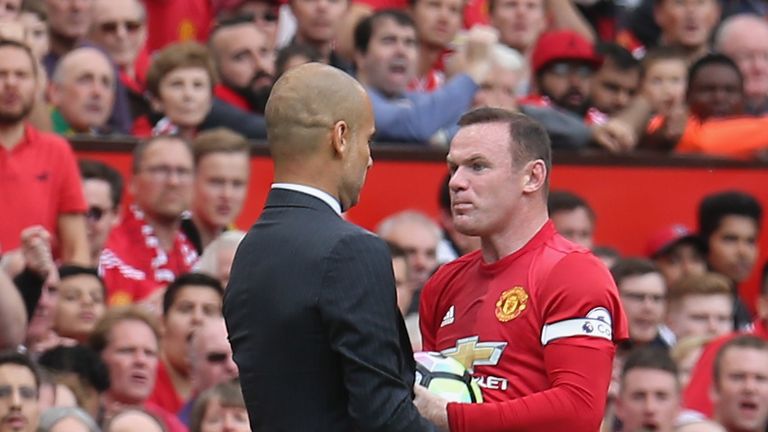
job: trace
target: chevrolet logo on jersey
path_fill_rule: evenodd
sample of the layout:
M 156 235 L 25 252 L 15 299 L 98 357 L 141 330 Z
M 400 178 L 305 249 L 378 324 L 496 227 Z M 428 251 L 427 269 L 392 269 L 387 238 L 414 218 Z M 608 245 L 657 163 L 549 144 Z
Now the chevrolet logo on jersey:
M 445 356 L 453 358 L 461 363 L 467 368 L 470 373 L 474 373 L 474 366 L 497 365 L 503 352 L 507 345 L 507 342 L 479 342 L 479 336 L 463 338 L 458 340 L 455 347 L 446 349 L 440 352 Z

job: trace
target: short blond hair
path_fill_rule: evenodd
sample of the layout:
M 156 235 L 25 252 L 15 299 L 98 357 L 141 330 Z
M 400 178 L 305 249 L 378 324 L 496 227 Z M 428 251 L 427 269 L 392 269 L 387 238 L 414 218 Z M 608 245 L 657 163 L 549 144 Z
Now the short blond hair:
M 669 304 L 675 304 L 680 302 L 683 298 L 694 295 L 701 295 L 705 296 L 714 295 L 731 295 L 732 291 L 730 282 L 725 276 L 712 272 L 708 272 L 700 275 L 689 275 L 681 279 L 670 285 L 668 292 L 668 300 Z
M 89 339 L 89 346 L 100 355 L 111 343 L 111 334 L 114 327 L 121 322 L 130 321 L 137 321 L 142 322 L 149 326 L 159 343 L 161 334 L 156 320 L 150 313 L 138 306 L 132 305 L 115 307 L 108 310 L 105 314 L 97 323 Z

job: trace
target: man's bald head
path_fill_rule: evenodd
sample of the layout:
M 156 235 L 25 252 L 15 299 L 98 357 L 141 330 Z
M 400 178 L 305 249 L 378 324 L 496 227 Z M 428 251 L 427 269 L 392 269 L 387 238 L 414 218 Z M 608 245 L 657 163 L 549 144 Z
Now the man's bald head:
M 98 129 L 104 127 L 111 113 L 115 94 L 115 69 L 105 54 L 97 49 L 90 47 L 84 47 L 73 50 L 59 61 L 51 79 L 52 83 L 49 94 L 51 102 L 59 111 L 70 127 L 76 132 L 88 132 L 92 129 Z
M 106 71 L 110 76 L 114 76 L 114 69 L 105 53 L 94 47 L 82 47 L 73 50 L 63 56 L 56 66 L 51 80 L 55 83 L 63 83 L 73 71 L 96 68 L 100 71 Z
M 345 121 L 351 129 L 357 125 L 360 115 L 369 103 L 364 89 L 355 79 L 336 68 L 320 63 L 308 63 L 292 69 L 285 73 L 274 85 L 265 112 L 270 149 L 276 162 L 285 157 L 290 157 L 315 151 L 331 131 L 336 122 Z

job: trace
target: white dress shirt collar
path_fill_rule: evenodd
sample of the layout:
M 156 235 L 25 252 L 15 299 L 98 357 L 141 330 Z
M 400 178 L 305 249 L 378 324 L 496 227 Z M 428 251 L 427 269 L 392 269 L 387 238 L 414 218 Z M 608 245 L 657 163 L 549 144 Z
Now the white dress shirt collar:
M 341 216 L 341 206 L 338 200 L 326 192 L 314 187 L 291 183 L 275 183 L 270 186 L 274 189 L 285 189 L 307 194 L 315 197 L 321 200 L 331 207 L 337 214 Z

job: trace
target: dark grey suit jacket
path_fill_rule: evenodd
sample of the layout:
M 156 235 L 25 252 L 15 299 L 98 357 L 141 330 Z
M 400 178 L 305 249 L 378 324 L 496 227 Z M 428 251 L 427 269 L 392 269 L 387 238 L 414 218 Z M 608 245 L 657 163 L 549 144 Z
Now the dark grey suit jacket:
M 434 427 L 420 416 L 411 402 L 414 376 L 414 361 L 401 315 L 397 309 L 391 261 L 386 244 L 373 234 L 343 220 L 322 200 L 304 193 L 274 188 L 270 193 L 263 213 L 241 244 L 235 258 L 224 302 L 224 312 L 253 432 L 362 431 L 431 431 Z

